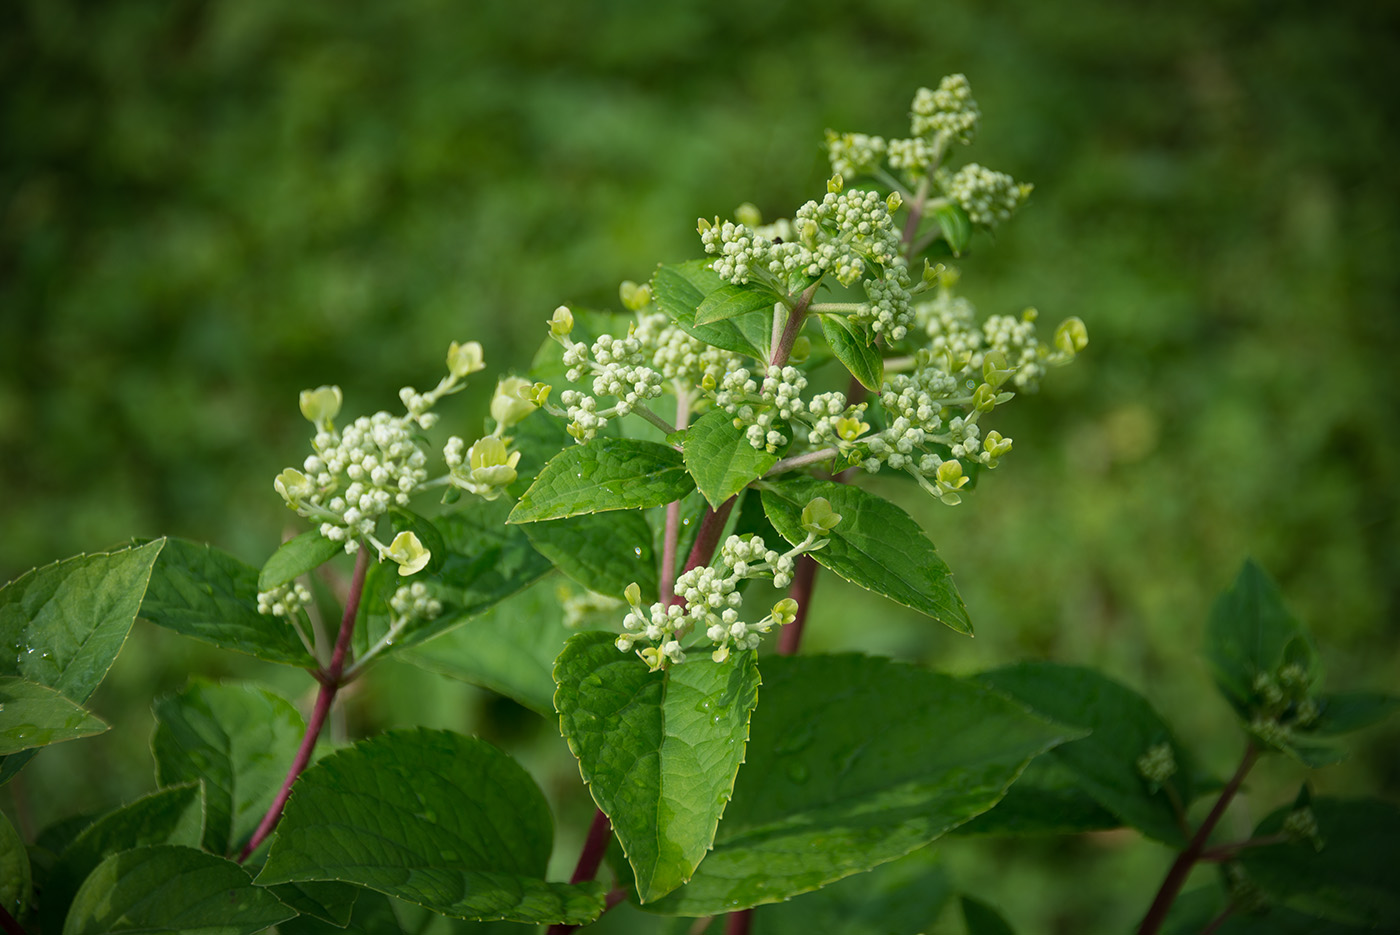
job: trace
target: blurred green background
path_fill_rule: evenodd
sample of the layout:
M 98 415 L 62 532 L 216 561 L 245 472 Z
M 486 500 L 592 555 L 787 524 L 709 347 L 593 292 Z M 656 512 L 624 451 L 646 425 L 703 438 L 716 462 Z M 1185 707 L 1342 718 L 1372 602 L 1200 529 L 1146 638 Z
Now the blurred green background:
M 339 382 L 351 414 L 395 407 L 398 386 L 435 382 L 449 340 L 482 340 L 492 369 L 524 368 L 556 304 L 613 304 L 618 281 L 700 253 L 693 224 L 749 200 L 778 217 L 824 190 L 823 129 L 903 135 L 913 90 L 964 71 L 985 114 L 979 140 L 964 156 L 1036 184 L 1031 205 L 963 262 L 963 287 L 984 315 L 1037 306 L 1048 323 L 1078 314 L 1091 329 L 1088 353 L 1001 420 L 1017 451 L 956 510 L 904 496 L 956 573 L 979 634 L 969 642 L 825 578 L 807 644 L 814 650 L 863 647 L 966 671 L 1033 656 L 1100 666 L 1146 693 L 1220 774 L 1229 772 L 1240 743 L 1195 654 L 1209 603 L 1251 553 L 1271 572 L 1318 635 L 1336 686 L 1386 688 L 1400 673 L 1398 540 L 1400 288 L 1400 66 L 1397 4 L 1014 2 L 613 2 L 531 5 L 410 0 L 387 4 L 29 0 L 0 9 L 0 577 L 136 535 L 176 534 L 213 542 L 258 563 L 289 527 L 270 478 L 303 457 L 307 428 L 295 409 L 298 389 Z M 1028 931 L 1120 930 L 1142 911 L 1170 854 L 1126 835 L 1071 843 L 949 846 L 967 885 Z M 265 676 L 266 670 L 140 626 L 95 703 L 119 729 L 31 766 L 28 808 L 38 823 L 148 789 L 148 699 L 197 671 Z M 433 684 L 391 665 L 362 689 L 359 728 L 422 722 L 479 731 L 531 752 L 565 801 L 561 825 L 587 820 L 572 765 L 547 724 L 455 683 Z M 1352 763 L 1315 774 L 1322 791 L 1400 793 L 1400 734 L 1394 726 L 1363 735 Z M 484 412 L 484 382 L 443 411 L 470 436 Z M 1282 766 L 1259 785 L 1258 817 L 1299 778 Z M 1103 876 L 1103 893 L 1068 892 L 1052 864 Z M 102 756 L 109 788 L 74 778 L 86 756 Z

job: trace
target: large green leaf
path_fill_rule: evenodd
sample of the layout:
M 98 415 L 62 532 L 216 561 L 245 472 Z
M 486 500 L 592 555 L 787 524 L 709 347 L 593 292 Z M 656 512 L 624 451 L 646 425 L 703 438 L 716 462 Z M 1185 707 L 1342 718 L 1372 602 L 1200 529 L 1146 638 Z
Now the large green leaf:
M 1320 850 L 1310 841 L 1243 850 L 1239 856 L 1250 878 L 1278 905 L 1309 915 L 1389 931 L 1400 931 L 1400 806 L 1377 799 L 1349 799 L 1319 798 L 1310 802 L 1322 846 Z M 1282 807 L 1263 820 L 1255 831 L 1255 837 L 1279 833 L 1293 806 Z
M 392 901 L 381 893 L 360 889 L 352 907 L 349 917 L 344 924 L 335 925 L 318 918 L 303 915 L 278 925 L 278 935 L 408 935 L 416 929 L 405 929 L 396 915 Z
M 956 829 L 954 833 L 962 835 L 992 834 L 1005 835 L 1053 834 L 1071 834 L 1116 828 L 1123 824 L 1122 820 L 1099 804 L 1080 784 L 1077 772 L 1048 753 L 1033 760 L 996 806 Z
M 662 897 L 689 879 L 709 848 L 744 756 L 750 717 L 756 703 L 759 681 L 754 652 L 739 652 L 722 664 L 701 656 L 663 670 L 652 671 L 632 654 L 618 652 L 613 634 L 594 632 L 573 636 L 559 658 L 554 674 L 559 686 L 555 699 L 563 734 L 580 763 L 582 775 L 598 805 L 609 818 L 633 870 L 639 897 L 644 902 Z
M 267 591 L 292 581 L 301 575 L 310 572 L 344 551 L 343 544 L 328 539 L 317 530 L 309 530 L 283 543 L 264 564 L 259 573 L 258 586 L 259 591 Z
M 1285 606 L 1281 592 L 1259 565 L 1251 560 L 1245 563 L 1235 581 L 1214 603 L 1207 625 L 1204 650 L 1219 689 L 1247 722 L 1261 702 L 1255 681 L 1258 676 L 1274 677 L 1285 662 L 1298 662 L 1313 682 L 1319 677 L 1317 656 L 1310 635 Z
M 69 905 L 85 879 L 106 857 L 131 848 L 165 844 L 199 847 L 203 826 L 203 801 L 199 785 L 191 784 L 164 789 L 138 799 L 99 818 L 82 831 L 59 855 L 46 877 L 40 915 L 43 931 L 64 931 L 64 921 Z
M 294 789 L 258 883 L 266 884 L 313 880 L 352 882 L 456 917 L 583 924 L 603 910 L 603 886 L 595 883 L 572 885 L 546 882 L 544 874 L 552 844 L 552 823 L 545 799 L 529 774 L 512 759 L 485 742 L 449 732 L 418 729 L 384 733 L 327 756 L 304 773 Z
M 987 686 L 879 658 L 841 655 L 764 658 L 762 698 L 753 718 L 747 758 L 710 852 L 689 883 L 649 907 L 666 914 L 702 915 L 786 899 L 905 855 L 992 807 L 1034 756 L 1083 732 L 1046 722 Z
M 107 731 L 108 725 L 56 690 L 18 677 L 0 675 L 0 756 L 63 741 L 90 736 Z
M 254 885 L 247 872 L 232 861 L 188 847 L 159 845 L 120 852 L 105 859 L 86 880 L 76 896 L 63 931 L 64 935 L 101 935 L 105 933 L 137 933 L 178 932 L 184 935 L 252 935 L 297 914 L 264 888 Z
M 746 284 L 725 283 L 707 295 L 695 309 L 694 324 L 700 326 L 734 318 L 747 313 L 761 311 L 771 315 L 774 305 L 782 299 L 770 288 L 751 282 Z
M 745 437 L 743 430 L 735 425 L 734 418 L 722 409 L 715 408 L 701 416 L 686 431 L 684 447 L 684 462 L 697 487 L 712 507 L 716 508 L 769 470 L 778 460 L 776 455 L 754 448 Z
M 203 846 L 212 852 L 227 855 L 241 848 L 270 806 L 294 756 L 306 728 L 303 718 L 289 702 L 265 689 L 249 684 L 220 684 L 197 679 L 179 693 L 158 699 L 153 707 L 157 723 L 151 742 L 158 782 L 163 786 L 198 781 L 204 784 L 206 815 Z
M 764 510 L 777 531 L 795 545 L 807 537 L 800 524 L 804 507 L 815 497 L 825 497 L 842 520 L 831 532 L 828 545 L 811 554 L 816 561 L 844 579 L 925 614 L 962 633 L 972 633 L 965 606 L 952 581 L 951 572 L 916 522 L 895 504 L 853 486 L 807 477 L 792 477 L 767 484 L 761 493 Z
M 402 659 L 427 670 L 491 689 L 553 720 L 555 715 L 553 700 L 555 685 L 552 674 L 554 661 L 574 631 L 565 626 L 563 612 L 557 595 L 558 579 L 548 579 L 499 604 L 489 612 L 440 637 L 406 652 Z
M 651 281 L 655 304 L 669 315 L 681 329 L 707 344 L 762 359 L 764 355 L 760 348 L 766 346 L 771 329 L 769 316 L 754 313 L 707 324 L 696 324 L 696 309 L 705 301 L 706 296 L 723 288 L 727 283 L 716 274 L 705 260 L 695 260 L 677 264 L 667 264 L 659 266 Z
M 32 881 L 30 860 L 23 842 L 7 817 L 0 812 L 0 906 L 13 918 L 19 918 L 30 901 Z
M 171 537 L 162 550 L 140 610 L 141 616 L 160 626 L 215 645 L 270 661 L 305 668 L 315 668 L 317 664 L 307 651 L 293 629 L 281 618 L 260 614 L 257 609 L 258 570 L 213 547 Z
M 1360 935 L 1377 931 L 1369 926 L 1348 924 L 1304 914 L 1277 905 L 1266 905 L 1253 909 L 1233 908 L 1224 921 L 1218 921 L 1222 913 L 1232 901 L 1224 886 L 1205 886 L 1183 893 L 1175 902 L 1162 927 L 1162 935 L 1198 935 L 1206 931 L 1219 935 Z
M 547 464 L 508 517 L 510 523 L 526 523 L 610 510 L 643 508 L 662 505 L 681 498 L 694 487 L 685 469 L 681 453 L 666 445 L 639 440 L 598 437 L 585 444 L 566 449 Z
M 1400 709 L 1400 698 L 1394 695 L 1374 692 L 1339 692 L 1320 694 L 1316 699 L 1319 710 L 1317 720 L 1308 725 L 1308 732 L 1320 736 L 1333 736 L 1347 733 L 1365 728 L 1383 720 Z
M 1184 807 L 1194 799 L 1192 761 L 1173 736 L 1168 726 L 1141 695 L 1091 669 L 1045 662 L 1028 662 L 984 673 L 976 677 L 1053 721 L 1093 731 L 1087 737 L 1059 746 L 1046 756 L 1071 771 L 1078 785 L 1107 810 L 1150 837 L 1177 847 L 1186 843 L 1171 796 Z M 1178 768 L 1160 788 L 1154 788 L 1138 771 L 1137 760 L 1162 743 L 1167 745 Z
M 79 556 L 31 571 L 0 589 L 0 676 L 18 677 L 54 689 L 78 705 L 87 701 L 110 668 L 126 638 L 151 578 L 152 566 L 166 541 L 160 540 L 116 552 Z M 7 781 L 35 754 L 32 749 L 4 758 L 0 766 L 0 783 Z
M 1014 931 L 1009 924 L 994 907 L 979 900 L 963 895 L 960 900 L 967 935 L 1014 935 Z
M 753 914 L 752 930 L 755 935 L 911 935 L 930 931 L 951 893 L 949 877 L 931 848 L 922 848 L 903 858 L 880 866 L 866 873 L 854 875 L 787 902 L 762 907 Z
M 879 348 L 874 345 L 874 336 L 868 325 L 856 323 L 844 316 L 827 314 L 821 316 L 821 325 L 823 333 L 834 354 L 858 381 L 868 390 L 879 393 L 883 382 L 884 360 Z
M 556 520 L 530 523 L 521 527 L 536 550 L 559 568 L 564 574 L 586 588 L 600 594 L 620 596 L 629 583 L 637 582 L 647 602 L 658 599 L 658 571 L 651 530 L 641 511 L 613 511 L 605 515 L 582 515 Z
M 268 887 L 269 891 L 281 901 L 298 912 L 301 918 L 309 918 L 342 929 L 348 924 L 361 897 L 384 898 L 379 894 L 344 883 L 325 881 L 307 881 L 296 883 L 280 884 Z

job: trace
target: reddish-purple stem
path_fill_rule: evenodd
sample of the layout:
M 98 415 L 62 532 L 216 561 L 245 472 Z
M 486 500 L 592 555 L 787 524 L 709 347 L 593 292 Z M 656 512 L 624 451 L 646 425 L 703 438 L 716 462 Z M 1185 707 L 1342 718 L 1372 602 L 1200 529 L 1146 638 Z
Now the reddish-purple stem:
M 702 518 L 695 542 L 683 569 L 683 573 L 708 564 L 712 558 L 725 524 L 734 505 L 735 499 L 731 497 L 716 510 L 707 508 Z
M 789 594 L 798 604 L 794 620 L 782 628 L 778 644 L 778 652 L 782 655 L 793 655 L 797 653 L 802 636 L 811 596 L 815 583 L 818 565 L 811 555 L 805 553 L 798 560 Z
M 26 931 L 8 911 L 2 906 L 0 906 L 0 928 L 8 935 L 27 935 Z
M 752 921 L 752 909 L 743 910 L 729 913 L 726 919 L 724 931 L 726 935 L 749 935 Z
M 358 553 L 340 629 L 329 665 L 317 675 L 320 686 L 312 714 L 302 741 L 277 796 L 255 831 L 236 859 L 240 862 L 245 862 L 271 832 L 278 822 L 295 781 L 308 764 L 342 681 L 349 648 L 368 567 L 368 549 L 362 545 Z
M 800 296 L 789 313 L 788 318 L 777 345 L 771 351 L 770 366 L 780 367 L 786 364 L 790 356 L 796 339 L 802 328 L 808 307 L 813 299 L 818 283 L 813 283 Z
M 1138 930 L 1138 935 L 1156 935 L 1185 883 L 1190 871 L 1203 854 L 1207 841 L 1259 755 L 1259 749 L 1251 742 L 1247 746 L 1237 770 L 1221 792 L 1214 806 L 1186 847 L 1177 857 L 1168 872 L 1154 900 Z

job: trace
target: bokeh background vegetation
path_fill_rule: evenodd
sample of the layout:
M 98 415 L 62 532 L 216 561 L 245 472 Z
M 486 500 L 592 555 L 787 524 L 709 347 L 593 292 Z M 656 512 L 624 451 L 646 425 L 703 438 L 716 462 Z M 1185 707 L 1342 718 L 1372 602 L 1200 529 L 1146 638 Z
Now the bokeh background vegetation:
M 449 340 L 481 339 L 493 368 L 524 368 L 557 303 L 612 304 L 618 281 L 699 253 L 694 222 L 751 200 L 774 218 L 822 191 L 824 128 L 901 135 L 913 90 L 954 71 L 968 74 L 985 119 L 971 158 L 1036 184 L 1031 205 L 963 262 L 963 286 L 985 315 L 1036 305 L 1049 323 L 1078 314 L 1092 332 L 1087 355 L 1010 409 L 1001 427 L 1018 449 L 957 509 L 907 498 L 956 572 L 979 634 L 969 642 L 826 578 L 808 638 L 811 649 L 871 648 L 963 672 L 1028 657 L 1098 665 L 1148 695 L 1220 774 L 1230 770 L 1240 742 L 1195 655 L 1208 605 L 1248 554 L 1258 557 L 1319 635 L 1334 686 L 1393 687 L 1399 664 L 1399 289 L 1400 13 L 1395 4 L 999 0 L 982 4 L 609 1 L 531 5 L 410 0 L 389 4 L 28 0 L 0 10 L 0 577 L 139 535 L 177 534 L 216 543 L 257 564 L 289 527 L 270 478 L 302 457 L 307 429 L 295 409 L 298 389 L 339 382 L 351 413 L 393 407 L 398 386 L 432 384 Z M 1127 834 L 1031 845 L 949 844 L 962 883 L 1028 931 L 1121 930 L 1143 910 L 1170 854 Z M 31 767 L 17 807 L 32 826 L 149 789 L 148 700 L 195 672 L 268 676 L 301 693 L 301 681 L 140 626 L 95 703 L 116 728 L 103 738 L 49 752 Z M 478 691 L 388 664 L 353 701 L 350 733 L 410 722 L 470 729 L 527 753 L 559 800 L 566 865 L 587 811 L 562 744 L 544 721 Z M 1321 791 L 1400 793 L 1395 726 L 1363 734 L 1352 762 L 1314 775 Z M 1293 790 L 1299 774 L 1280 764 L 1256 786 L 1256 818 Z M 485 387 L 443 410 L 470 437 L 483 416 Z

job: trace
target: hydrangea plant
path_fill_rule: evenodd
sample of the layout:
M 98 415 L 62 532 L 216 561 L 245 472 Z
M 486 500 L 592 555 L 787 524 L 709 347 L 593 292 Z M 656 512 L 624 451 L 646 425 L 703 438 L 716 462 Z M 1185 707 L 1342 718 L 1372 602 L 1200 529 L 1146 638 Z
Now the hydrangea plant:
M 958 678 L 876 656 L 798 654 L 820 568 L 966 635 L 973 627 L 947 567 L 918 523 L 897 504 L 860 486 L 870 473 L 909 479 L 911 492 L 955 507 L 1013 448 L 996 416 L 1088 346 L 1084 323 L 1068 317 L 1042 338 L 1035 310 L 979 318 L 950 263 L 1024 206 L 1032 187 L 953 155 L 974 139 L 981 115 L 966 79 L 955 75 L 914 95 L 907 139 L 829 132 L 827 192 L 768 224 L 751 204 L 699 224 L 698 258 L 620 285 L 621 313 L 559 306 L 527 371 L 498 379 L 484 430 L 429 445 L 439 405 L 487 367 L 479 342 L 452 343 L 436 387 L 400 391 L 402 409 L 342 421 L 343 391 L 328 385 L 302 393 L 299 408 L 313 428 L 309 454 L 271 486 L 308 527 L 255 569 L 216 549 L 171 538 L 38 568 L 0 590 L 0 629 L 14 653 L 0 673 L 0 781 L 11 779 L 42 746 L 106 729 L 84 708 L 138 615 L 177 632 L 311 673 L 319 688 L 309 718 L 262 686 L 199 681 L 155 703 L 156 792 L 103 815 L 61 823 L 28 845 L 0 820 L 0 921 L 8 932 L 405 932 L 407 906 L 452 919 L 547 924 L 556 933 L 590 923 L 625 900 L 654 913 L 747 932 L 756 906 L 775 930 L 864 932 L 854 907 L 892 931 L 923 931 L 950 892 L 928 845 L 946 834 L 1071 833 L 1128 825 L 1179 853 L 1140 930 L 1277 924 L 1394 925 L 1400 917 L 1394 866 L 1372 860 L 1400 836 L 1400 811 L 1380 801 L 1299 797 L 1236 844 L 1210 836 L 1256 759 L 1271 750 L 1316 767 L 1339 755 L 1329 738 L 1380 719 L 1398 704 L 1388 694 L 1322 693 L 1318 653 L 1262 571 L 1250 563 L 1211 617 L 1207 656 L 1249 739 L 1237 773 L 1216 785 L 1142 696 L 1092 670 L 1038 661 Z M 554 824 L 543 792 L 522 764 L 489 743 L 442 730 L 391 731 L 313 756 L 339 691 L 391 653 L 403 657 L 456 629 L 458 671 L 556 719 L 598 810 L 570 880 L 548 878 Z M 1006 931 L 994 908 L 966 896 L 961 906 L 970 932 Z M 1204 860 L 1226 867 L 1220 883 L 1177 900 L 1189 871 Z M 563 579 L 559 614 L 548 620 L 527 608 Z M 1192 802 L 1213 792 L 1216 804 L 1193 825 Z M 327 563 L 353 556 L 348 582 Z

